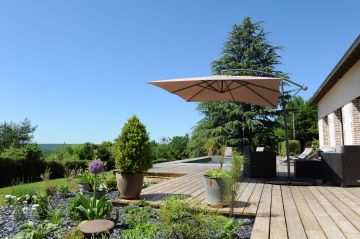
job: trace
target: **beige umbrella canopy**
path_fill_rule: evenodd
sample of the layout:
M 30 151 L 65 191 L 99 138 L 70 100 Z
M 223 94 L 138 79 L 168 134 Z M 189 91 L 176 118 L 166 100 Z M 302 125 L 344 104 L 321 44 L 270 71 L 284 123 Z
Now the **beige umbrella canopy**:
M 238 76 L 216 75 L 206 77 L 187 78 L 148 82 L 151 84 L 157 86 L 177 95 L 189 102 L 204 102 L 227 101 L 240 102 L 275 108 L 277 107 L 280 94 L 279 88 L 282 78 L 274 77 L 250 76 Z

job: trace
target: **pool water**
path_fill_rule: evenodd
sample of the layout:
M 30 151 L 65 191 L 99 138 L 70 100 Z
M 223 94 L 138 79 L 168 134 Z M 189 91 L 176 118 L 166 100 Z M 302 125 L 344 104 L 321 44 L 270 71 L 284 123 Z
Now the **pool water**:
M 215 157 L 211 158 L 207 158 L 197 159 L 185 162 L 183 163 L 193 163 L 210 164 L 221 164 L 221 159 L 218 157 Z M 224 164 L 231 164 L 232 160 L 232 158 L 225 158 L 224 160 Z

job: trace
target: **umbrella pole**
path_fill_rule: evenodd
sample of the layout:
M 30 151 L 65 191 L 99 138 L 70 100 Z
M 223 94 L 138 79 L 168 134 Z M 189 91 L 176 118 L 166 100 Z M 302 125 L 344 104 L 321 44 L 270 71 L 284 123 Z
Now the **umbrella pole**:
M 285 137 L 286 151 L 287 167 L 288 175 L 287 173 L 288 184 L 291 184 L 290 169 L 290 165 L 289 148 L 288 130 L 287 113 L 286 108 L 286 104 L 284 92 L 284 84 L 283 81 L 281 86 L 282 90 L 282 102 L 284 121 Z

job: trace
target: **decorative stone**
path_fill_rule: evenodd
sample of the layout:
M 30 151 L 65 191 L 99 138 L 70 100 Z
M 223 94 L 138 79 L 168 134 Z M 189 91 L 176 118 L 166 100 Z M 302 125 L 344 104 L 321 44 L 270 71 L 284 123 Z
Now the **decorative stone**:
M 93 220 L 85 221 L 79 224 L 79 230 L 85 234 L 94 234 L 106 232 L 112 229 L 115 225 L 113 221 L 107 220 L 100 219 L 96 220 Z

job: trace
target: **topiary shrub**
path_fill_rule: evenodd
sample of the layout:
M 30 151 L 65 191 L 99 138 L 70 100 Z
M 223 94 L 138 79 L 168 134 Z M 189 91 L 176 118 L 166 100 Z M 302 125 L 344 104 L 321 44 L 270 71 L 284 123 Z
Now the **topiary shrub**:
M 115 155 L 116 162 L 116 166 L 121 172 L 126 173 L 132 174 L 145 172 L 152 167 L 152 154 L 151 147 L 148 134 L 144 125 L 140 121 L 134 114 L 127 122 L 124 126 L 121 133 L 116 142 L 116 157 Z
M 300 153 L 301 152 L 301 148 L 300 141 L 296 140 L 289 140 L 289 155 L 296 155 Z M 285 157 L 286 155 L 286 143 L 287 142 L 283 141 L 281 143 L 280 141 L 278 148 L 279 146 L 279 155 Z

